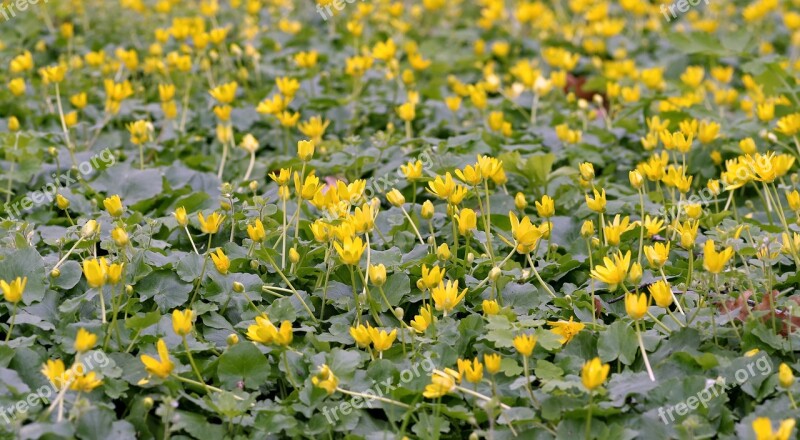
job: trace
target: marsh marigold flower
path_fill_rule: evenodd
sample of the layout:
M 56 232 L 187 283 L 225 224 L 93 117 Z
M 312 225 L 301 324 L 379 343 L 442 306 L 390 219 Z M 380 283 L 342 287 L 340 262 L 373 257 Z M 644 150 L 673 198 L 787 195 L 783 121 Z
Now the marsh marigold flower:
M 221 248 L 217 248 L 216 252 L 210 254 L 212 260 L 215 266 L 219 273 L 223 275 L 227 274 L 230 267 L 230 261 Z
M 170 360 L 168 351 L 165 343 L 163 339 L 159 339 L 157 343 L 157 351 L 159 356 L 158 360 L 148 355 L 142 355 L 140 359 L 148 373 L 155 375 L 163 379 L 168 377 L 174 368 L 174 363 Z
M 338 386 L 338 380 L 328 365 L 324 364 L 319 367 L 319 371 L 316 375 L 312 377 L 312 384 L 317 387 L 325 390 L 329 395 L 333 394 L 336 390 Z
M 630 293 L 625 295 L 625 305 L 626 311 L 630 317 L 634 320 L 642 319 L 647 312 L 648 300 L 647 295 L 643 293 L 638 295 L 636 294 Z
M 342 261 L 346 264 L 351 265 L 358 265 L 359 262 L 363 253 L 366 249 L 367 245 L 363 243 L 360 237 L 345 237 L 341 244 L 338 242 L 334 242 L 334 247 Z
M 600 386 L 604 383 L 608 376 L 610 368 L 610 364 L 603 364 L 599 357 L 596 357 L 585 363 L 581 372 L 581 379 L 584 386 L 590 391 L 591 391 Z
M 175 309 L 172 313 L 172 321 L 173 329 L 176 334 L 180 336 L 184 336 L 190 333 L 193 325 L 192 321 L 193 315 L 193 311 L 189 309 L 182 311 Z
M 794 429 L 796 422 L 794 419 L 786 419 L 781 422 L 778 431 L 772 431 L 772 423 L 770 419 L 766 417 L 759 417 L 752 422 L 752 426 L 756 440 L 789 440 Z
M 573 317 L 570 317 L 570 321 L 564 321 L 562 320 L 553 322 L 553 321 L 547 322 L 551 327 L 551 332 L 561 337 L 560 341 L 562 345 L 571 341 L 579 332 L 585 328 L 585 324 L 573 322 Z
M 15 304 L 21 300 L 27 283 L 27 277 L 16 277 L 10 284 L 4 280 L 0 280 L 0 289 L 2 289 L 4 299 L 10 303 Z
M 708 239 L 704 246 L 704 252 L 703 265 L 704 269 L 713 274 L 719 274 L 733 255 L 733 249 L 730 247 L 725 248 L 722 252 L 716 252 L 714 242 Z
M 630 266 L 631 253 L 629 250 L 623 255 L 621 251 L 617 251 L 617 253 L 613 255 L 613 259 L 606 256 L 603 260 L 604 265 L 597 265 L 591 272 L 591 277 L 597 280 L 608 284 L 611 291 L 616 290 L 617 286 L 623 282 L 627 276 Z
M 97 341 L 97 335 L 89 332 L 83 328 L 80 328 L 77 333 L 74 344 L 75 351 L 79 353 L 83 353 L 92 349 L 96 345 Z
M 516 350 L 525 357 L 529 357 L 532 353 L 536 345 L 537 341 L 537 337 L 532 335 L 527 335 L 524 334 L 516 336 L 513 340 L 513 344 Z
M 468 288 L 464 288 L 459 294 L 458 287 L 458 280 L 454 281 L 442 282 L 436 287 L 431 290 L 431 297 L 434 303 L 436 310 L 443 311 L 445 316 L 455 308 L 462 300 L 465 296 Z
M 217 233 L 225 217 L 216 212 L 214 212 L 206 218 L 202 213 L 198 213 L 198 221 L 202 232 L 208 234 L 213 234 Z
M 103 200 L 103 204 L 107 212 L 113 217 L 117 217 L 121 216 L 124 212 L 124 208 L 119 195 L 114 195 L 110 197 Z

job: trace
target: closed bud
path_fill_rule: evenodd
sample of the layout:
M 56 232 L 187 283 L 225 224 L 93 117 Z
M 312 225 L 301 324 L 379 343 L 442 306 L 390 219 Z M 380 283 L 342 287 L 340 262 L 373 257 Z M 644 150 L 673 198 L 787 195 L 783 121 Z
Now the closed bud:
M 474 253 L 470 252 L 467 256 L 467 260 L 468 264 L 472 264 L 474 260 Z
M 583 224 L 580 232 L 582 237 L 584 238 L 588 238 L 593 236 L 595 232 L 595 228 L 593 222 L 590 220 L 586 220 Z
M 300 255 L 296 249 L 295 248 L 291 248 L 289 252 L 289 258 L 291 263 L 293 264 L 297 264 L 300 260 Z
M 154 400 L 150 397 L 145 397 L 144 399 L 143 397 L 142 403 L 144 408 L 149 411 L 154 405 Z
M 237 281 L 233 283 L 233 288 L 234 292 L 239 293 L 240 293 L 244 292 L 245 288 L 243 284 Z
M 253 180 L 249 183 L 249 189 L 254 192 L 257 191 L 259 185 L 258 182 L 259 181 Z
M 92 219 L 87 221 L 82 228 L 81 236 L 85 239 L 90 237 L 99 231 L 99 226 L 98 222 Z
M 422 207 L 421 214 L 423 218 L 427 220 L 428 219 L 432 218 L 434 214 L 434 207 L 431 201 L 427 200 L 423 203 Z
M 394 310 L 394 314 L 397 319 L 402 320 L 404 316 L 404 309 L 400 307 L 396 307 Z
M 419 290 L 424 291 L 426 287 L 422 279 L 418 279 L 416 283 L 416 286 Z
M 596 248 L 600 246 L 600 242 L 599 238 L 595 237 L 592 237 L 591 242 L 592 247 Z
M 239 341 L 239 337 L 237 334 L 233 333 L 226 338 L 226 341 L 229 347 L 237 344 Z
M 634 170 L 629 172 L 629 180 L 633 188 L 637 189 L 641 188 L 644 180 L 642 175 L 638 170 Z
M 222 201 L 221 203 L 220 201 L 220 208 L 224 211 L 230 210 L 231 209 L 231 205 L 226 201 Z
M 60 194 L 57 194 L 56 199 L 56 204 L 60 210 L 66 210 L 70 205 L 70 201 Z
M 493 267 L 490 271 L 488 277 L 491 281 L 496 281 L 497 279 L 501 274 L 501 269 L 497 267 Z
M 251 260 L 250 262 L 250 266 L 251 270 L 255 270 L 258 269 L 259 265 L 259 262 L 256 260 Z
M 55 268 L 51 270 L 50 275 L 53 278 L 58 278 L 61 274 L 60 270 L 57 268 Z
M 131 285 L 126 285 L 125 287 L 125 291 L 127 295 L 132 295 L 134 291 L 133 286 Z
M 442 261 L 446 261 L 450 259 L 451 255 L 451 253 L 449 247 L 446 243 L 442 243 L 437 249 L 437 258 Z
M 516 209 L 521 211 L 525 209 L 528 205 L 528 203 L 526 199 L 524 194 L 521 192 L 517 192 L 514 199 Z

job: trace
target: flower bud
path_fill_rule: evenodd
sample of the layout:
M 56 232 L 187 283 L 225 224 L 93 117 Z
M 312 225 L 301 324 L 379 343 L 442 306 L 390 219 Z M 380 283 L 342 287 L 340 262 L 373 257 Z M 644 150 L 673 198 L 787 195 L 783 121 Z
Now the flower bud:
M 61 271 L 57 268 L 55 268 L 51 270 L 50 275 L 53 278 L 57 278 L 61 275 Z
M 292 264 L 297 264 L 300 260 L 300 255 L 296 249 L 295 248 L 291 248 L 289 252 L 289 259 Z
M 528 203 L 526 199 L 524 194 L 521 192 L 517 192 L 514 199 L 516 209 L 521 211 L 525 209 L 528 205 Z
M 259 184 L 258 186 L 258 181 L 254 180 L 252 180 L 249 184 L 249 189 L 254 192 L 257 191 Z
M 394 314 L 397 319 L 402 320 L 404 316 L 404 309 L 400 307 L 396 307 L 394 310 Z
M 99 226 L 98 222 L 92 219 L 87 221 L 82 228 L 81 235 L 84 239 L 90 237 L 99 231 Z
M 490 271 L 488 277 L 491 281 L 496 281 L 499 276 L 500 276 L 502 272 L 500 268 L 496 267 L 493 267 Z
M 134 291 L 133 286 L 131 285 L 126 285 L 125 287 L 125 291 L 127 295 L 132 295 Z
M 427 220 L 432 218 L 434 214 L 434 207 L 431 201 L 430 200 L 426 200 L 422 205 L 421 216 L 425 219 Z
M 145 397 L 144 399 L 143 397 L 142 403 L 144 408 L 149 411 L 154 405 L 154 400 L 150 397 Z
M 237 281 L 238 282 L 234 282 L 232 286 L 235 293 L 240 293 L 244 292 L 245 288 L 243 284 Z
M 226 338 L 226 341 L 229 347 L 237 344 L 239 341 L 239 337 L 237 334 L 233 333 Z
M 111 233 L 111 236 L 115 243 L 118 247 L 122 247 L 126 246 L 129 242 L 128 235 L 124 229 L 120 227 L 114 228 Z
M 66 210 L 70 205 L 70 201 L 62 195 L 61 194 L 57 194 L 56 199 L 56 204 L 60 210 Z
M 450 259 L 451 255 L 451 253 L 449 247 L 446 243 L 442 243 L 437 249 L 437 258 L 442 261 L 446 261 Z

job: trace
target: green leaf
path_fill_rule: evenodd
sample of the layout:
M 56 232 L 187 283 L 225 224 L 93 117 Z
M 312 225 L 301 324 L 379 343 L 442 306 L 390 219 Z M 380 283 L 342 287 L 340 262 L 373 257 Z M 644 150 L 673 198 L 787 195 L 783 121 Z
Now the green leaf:
M 220 357 L 217 371 L 219 379 L 228 387 L 235 387 L 237 383 L 244 382 L 245 387 L 251 389 L 256 389 L 269 378 L 270 369 L 266 358 L 253 343 L 243 341 L 232 346 L 224 353 Z

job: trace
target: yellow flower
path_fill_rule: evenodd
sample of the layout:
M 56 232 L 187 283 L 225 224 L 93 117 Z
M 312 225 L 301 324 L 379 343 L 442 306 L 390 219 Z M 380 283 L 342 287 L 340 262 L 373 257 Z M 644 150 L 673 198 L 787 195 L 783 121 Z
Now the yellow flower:
M 516 336 L 513 340 L 513 344 L 517 351 L 524 356 L 527 357 L 531 355 L 536 345 L 537 341 L 537 337 L 532 335 L 527 335 L 524 334 Z
M 477 217 L 475 211 L 469 208 L 463 208 L 455 217 L 458 227 L 459 234 L 466 235 L 476 228 L 477 221 Z
M 248 236 L 252 241 L 256 242 L 260 242 L 264 240 L 265 236 L 265 232 L 263 224 L 260 219 L 255 219 L 253 222 L 247 225 L 247 230 Z
M 127 128 L 130 134 L 130 141 L 135 145 L 140 145 L 144 144 L 150 140 L 153 129 L 152 123 L 144 120 L 137 120 L 127 125 Z
M 277 172 L 269 173 L 269 177 L 274 181 L 280 186 L 284 186 L 288 184 L 292 176 L 291 174 L 291 170 L 286 168 L 282 168 Z
M 664 280 L 660 280 L 648 286 L 648 291 L 659 307 L 667 308 L 672 304 L 673 300 L 673 296 L 670 284 Z
M 159 361 L 148 355 L 141 355 L 141 361 L 144 365 L 147 372 L 163 379 L 168 377 L 174 368 L 174 365 L 170 359 L 166 345 L 163 339 L 159 339 L 157 343 L 157 350 L 159 357 Z
M 796 189 L 791 192 L 786 194 L 786 197 L 789 205 L 792 210 L 796 211 L 800 210 L 800 193 Z
M 400 191 L 394 188 L 386 194 L 386 198 L 389 203 L 396 207 L 401 207 L 405 203 L 405 199 L 403 195 Z
M 517 192 L 514 199 L 516 209 L 520 210 L 521 211 L 525 209 L 528 205 L 528 203 L 526 199 L 524 194 L 521 192 Z
M 56 65 L 54 66 L 49 66 L 39 69 L 39 73 L 41 76 L 45 84 L 55 83 L 56 84 L 62 82 L 64 78 L 68 68 L 64 65 Z
M 627 314 L 634 320 L 640 320 L 647 312 L 648 304 L 647 295 L 643 293 L 638 295 L 630 293 L 632 294 L 626 294 L 625 299 L 625 306 Z
M 424 333 L 429 326 L 435 319 L 433 316 L 430 303 L 427 306 L 420 308 L 419 312 L 410 323 L 410 325 L 416 332 L 420 333 Z
M 459 304 L 465 296 L 468 288 L 464 288 L 459 294 L 458 287 L 458 280 L 454 281 L 442 282 L 437 286 L 431 290 L 431 297 L 434 303 L 436 310 L 443 311 L 445 316 Z
M 315 145 L 313 141 L 306 140 L 302 140 L 297 142 L 297 154 L 299 159 L 305 162 L 309 161 L 312 158 L 315 151 Z
M 610 368 L 610 364 L 603 364 L 599 357 L 596 357 L 585 363 L 581 372 L 581 377 L 583 385 L 590 391 L 591 391 L 600 386 L 604 383 L 608 376 Z
M 456 169 L 455 172 L 459 179 L 468 184 L 474 186 L 478 185 L 482 180 L 481 170 L 477 165 L 473 167 L 473 166 L 468 165 L 464 167 L 463 171 L 459 169 Z
M 425 289 L 431 289 L 441 284 L 443 279 L 445 275 L 445 270 L 441 268 L 436 265 L 429 269 L 424 263 L 421 269 L 421 281 Z
M 83 328 L 80 328 L 77 333 L 74 344 L 75 351 L 79 353 L 83 353 L 92 349 L 96 345 L 97 341 L 97 335 L 89 332 Z
M 110 197 L 103 200 L 103 204 L 107 212 L 113 217 L 117 217 L 121 216 L 124 212 L 124 208 L 121 202 L 119 195 L 114 195 Z
M 190 333 L 192 329 L 193 323 L 192 321 L 193 317 L 193 311 L 189 309 L 182 311 L 175 309 L 172 314 L 172 319 L 173 329 L 176 334 L 180 336 L 184 336 Z
M 282 321 L 279 329 L 276 329 L 275 333 L 273 337 L 273 342 L 278 345 L 286 347 L 286 346 L 290 345 L 293 339 L 293 332 L 292 323 L 287 320 Z
M 623 282 L 627 276 L 630 265 L 631 252 L 627 251 L 624 255 L 620 251 L 613 255 L 613 260 L 607 256 L 603 259 L 605 265 L 597 265 L 591 272 L 591 277 L 599 281 L 604 282 L 609 285 L 609 290 L 616 290 L 617 286 Z
M 593 190 L 594 196 L 593 200 L 589 195 L 585 195 L 586 202 L 589 209 L 596 212 L 601 213 L 605 212 L 606 202 L 606 194 L 603 188 L 601 193 L 595 189 Z
M 12 94 L 17 97 L 23 95 L 26 90 L 26 84 L 24 78 L 15 78 L 8 82 L 8 87 Z
M 795 419 L 786 419 L 781 422 L 778 431 L 772 431 L 772 423 L 770 419 L 766 417 L 758 417 L 751 423 L 755 434 L 756 440 L 789 440 L 796 423 Z
M 435 208 L 430 200 L 426 200 L 422 205 L 421 211 L 421 215 L 424 219 L 428 220 L 432 218 L 435 212 Z
M 264 344 L 269 344 L 273 342 L 278 331 L 265 315 L 255 317 L 256 323 L 249 326 L 248 327 L 246 335 L 250 340 Z
M 102 384 L 102 380 L 98 379 L 95 372 L 89 372 L 85 374 L 75 374 L 72 382 L 70 386 L 70 390 L 78 391 L 84 393 L 89 393 L 95 388 Z
M 340 258 L 345 264 L 352 265 L 358 265 L 359 262 L 363 253 L 366 249 L 367 245 L 363 243 L 360 237 L 345 237 L 341 244 L 338 242 L 334 242 L 334 246 Z
M 307 121 L 299 123 L 298 126 L 299 131 L 313 140 L 316 145 L 320 143 L 325 132 L 331 121 L 325 120 L 323 121 L 320 116 L 314 116 Z
M 91 288 L 100 288 L 106 284 L 108 277 L 108 266 L 104 257 L 99 259 L 88 259 L 83 261 L 83 271 L 88 283 Z
M 704 269 L 713 274 L 719 274 L 733 255 L 733 250 L 730 246 L 720 252 L 716 252 L 714 242 L 708 239 L 704 245 L 704 254 L 703 265 Z
M 0 288 L 3 291 L 4 299 L 9 302 L 15 304 L 19 302 L 22 298 L 27 282 L 27 277 L 18 277 L 9 284 L 4 280 L 0 280 Z
M 289 98 L 293 98 L 299 89 L 301 84 L 296 79 L 287 77 L 278 77 L 275 82 L 278 89 L 281 94 Z
M 788 389 L 794 384 L 795 378 L 793 373 L 790 367 L 785 363 L 781 363 L 779 367 L 779 372 L 778 376 L 779 382 L 781 386 Z
M 369 324 L 366 326 L 359 324 L 355 327 L 350 327 L 349 332 L 351 336 L 359 347 L 364 348 L 368 347 L 372 341 L 371 336 L 369 330 L 370 329 Z
M 688 250 L 693 248 L 696 239 L 699 223 L 695 221 L 688 220 L 682 224 L 678 224 L 675 228 L 680 235 L 681 239 L 680 243 L 682 247 Z
M 202 213 L 198 213 L 198 219 L 200 226 L 201 232 L 208 234 L 213 234 L 217 233 L 225 217 L 216 212 L 214 212 L 206 218 L 205 218 Z
M 434 399 L 442 397 L 452 391 L 456 386 L 454 378 L 448 375 L 441 375 L 433 373 L 431 380 L 431 383 L 426 386 L 423 392 L 423 396 L 427 398 Z
M 535 206 L 540 217 L 551 217 L 555 214 L 554 200 L 547 195 L 543 195 L 541 202 L 537 201 L 535 202 Z
M 284 111 L 275 115 L 276 117 L 283 127 L 290 128 L 295 126 L 299 120 L 300 116 L 299 112 L 294 113 L 289 111 Z
M 129 241 L 127 232 L 121 227 L 117 227 L 111 231 L 111 236 L 117 246 L 122 247 L 126 246 Z
M 115 285 L 120 281 L 122 277 L 122 272 L 125 265 L 120 263 L 115 263 L 108 266 L 107 273 L 107 281 L 113 285 Z
M 57 389 L 62 389 L 70 380 L 70 372 L 65 370 L 65 366 L 62 360 L 58 359 L 59 360 L 47 360 L 42 369 L 41 372 L 53 385 Z
M 387 277 L 385 265 L 381 264 L 377 265 L 370 265 L 368 269 L 369 280 L 376 286 L 383 286 L 386 282 Z
M 316 375 L 312 377 L 312 384 L 317 387 L 324 389 L 329 395 L 333 394 L 336 390 L 338 386 L 338 380 L 331 370 L 325 363 L 319 367 L 319 371 Z
M 414 119 L 416 114 L 415 110 L 415 106 L 412 102 L 407 102 L 399 106 L 398 106 L 396 110 L 399 117 L 404 121 L 408 122 Z
M 595 232 L 594 222 L 590 220 L 586 220 L 582 225 L 580 232 L 581 236 L 585 238 L 589 238 L 593 236 Z
M 314 197 L 324 186 L 320 181 L 318 177 L 312 173 L 305 177 L 305 181 L 301 183 L 299 173 L 295 172 L 294 177 L 295 191 L 303 200 L 312 200 Z
M 353 215 L 350 217 L 356 233 L 367 233 L 373 230 L 374 226 L 374 217 L 372 207 L 369 203 L 365 203 L 360 207 L 355 208 Z
M 227 274 L 230 267 L 230 261 L 221 248 L 217 248 L 216 253 L 211 252 L 210 256 L 215 266 L 219 273 L 223 275 Z
M 390 38 L 384 42 L 378 42 L 374 47 L 372 52 L 372 56 L 377 59 L 387 62 L 393 58 L 394 58 L 397 48 L 392 38 Z
M 584 162 L 579 165 L 579 171 L 582 178 L 587 181 L 591 181 L 594 178 L 595 174 L 594 168 L 592 163 L 588 162 Z
M 224 84 L 218 86 L 210 90 L 209 93 L 212 97 L 222 104 L 231 104 L 235 97 L 238 85 L 235 81 Z
M 651 246 L 644 246 L 644 253 L 651 267 L 658 269 L 662 267 L 668 261 L 670 250 L 670 242 L 662 243 L 658 242 Z
M 482 300 L 482 308 L 484 315 L 489 316 L 498 314 L 500 310 L 499 304 L 494 300 Z
M 500 370 L 501 364 L 501 355 L 494 353 L 496 354 L 484 354 L 484 363 L 486 367 L 487 372 L 491 374 L 495 374 Z
M 518 253 L 523 254 L 530 253 L 536 246 L 536 245 L 543 234 L 542 230 L 532 224 L 529 217 L 525 216 L 524 215 L 521 222 L 514 213 L 509 210 L 509 217 L 512 229 L 512 236 L 515 241 L 515 246 Z
M 628 215 L 620 221 L 620 216 L 618 213 L 614 218 L 612 222 L 607 223 L 604 229 L 606 238 L 608 245 L 615 246 L 619 245 L 622 233 L 632 230 L 634 226 L 630 224 Z
M 570 321 L 564 321 L 562 320 L 554 322 L 547 322 L 551 327 L 551 332 L 561 337 L 560 341 L 562 345 L 571 341 L 579 332 L 585 328 L 584 323 L 577 323 L 573 322 L 573 317 L 570 317 Z
M 173 214 L 177 222 L 181 227 L 185 227 L 188 223 L 188 219 L 186 209 L 183 207 L 178 207 Z
M 379 330 L 371 326 L 367 328 L 374 349 L 379 352 L 385 351 L 389 349 L 396 338 L 397 330 L 395 329 L 388 333 L 384 330 Z
M 480 383 L 483 377 L 483 366 L 476 356 L 471 362 L 470 360 L 458 359 L 457 362 L 459 372 L 468 382 L 475 383 Z
M 445 200 L 449 199 L 455 190 L 456 186 L 451 174 L 448 171 L 443 178 L 437 175 L 433 181 L 428 182 L 428 188 L 425 189 L 438 198 Z
M 408 181 L 413 181 L 418 180 L 422 177 L 423 169 L 423 163 L 419 160 L 416 161 L 408 162 L 408 163 L 400 166 L 401 171 Z

